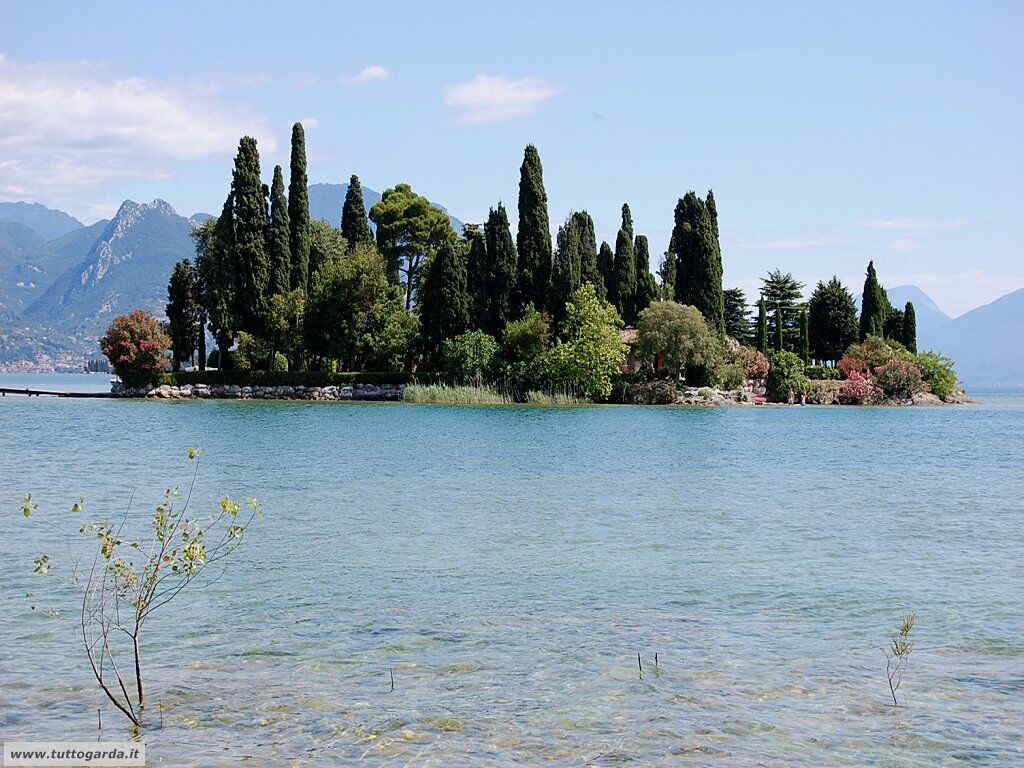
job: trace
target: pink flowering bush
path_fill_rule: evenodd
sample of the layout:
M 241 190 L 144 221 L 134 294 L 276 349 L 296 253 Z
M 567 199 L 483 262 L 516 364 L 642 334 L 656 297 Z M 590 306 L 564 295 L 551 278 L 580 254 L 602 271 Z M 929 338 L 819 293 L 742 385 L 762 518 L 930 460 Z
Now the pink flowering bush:
M 126 315 L 117 316 L 110 324 L 104 337 L 100 339 L 101 350 L 108 359 L 115 372 L 126 386 L 138 387 L 155 382 L 161 372 L 170 367 L 166 352 L 171 344 L 171 339 L 154 316 L 142 310 L 136 309 Z
M 848 404 L 863 405 L 869 405 L 878 402 L 882 396 L 881 390 L 870 375 L 863 374 L 857 370 L 851 370 L 848 378 L 840 383 L 839 397 L 841 402 Z
M 769 362 L 766 356 L 756 349 L 745 346 L 735 346 L 727 351 L 726 358 L 727 362 L 742 367 L 746 378 L 758 380 L 766 378 L 769 370 Z
M 885 365 L 878 367 L 875 371 L 875 382 L 888 397 L 904 400 L 910 399 L 913 395 L 924 391 L 926 387 L 920 368 L 914 363 L 907 360 L 893 360 Z

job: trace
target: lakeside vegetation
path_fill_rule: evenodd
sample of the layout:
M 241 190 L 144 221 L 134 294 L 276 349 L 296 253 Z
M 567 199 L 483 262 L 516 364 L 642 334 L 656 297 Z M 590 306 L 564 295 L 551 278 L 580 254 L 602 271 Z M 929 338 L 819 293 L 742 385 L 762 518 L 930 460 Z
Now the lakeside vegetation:
M 196 358 L 200 373 L 210 365 L 237 384 L 258 373 L 300 375 L 311 381 L 364 370 L 425 375 L 427 389 L 409 395 L 448 402 L 458 393 L 474 402 L 496 396 L 513 402 L 546 401 L 556 392 L 571 400 L 607 401 L 623 378 L 735 390 L 755 382 L 771 400 L 868 403 L 905 401 L 927 390 L 946 400 L 959 391 L 951 361 L 935 353 L 918 354 L 914 304 L 893 308 L 869 261 L 859 313 L 852 292 L 835 277 L 818 283 L 804 302 L 804 284 L 777 268 L 763 277 L 755 315 L 742 289 L 723 287 L 718 205 L 713 193 L 688 192 L 674 205 L 672 237 L 655 276 L 651 271 L 648 238 L 635 232 L 629 204 L 623 204 L 615 245 L 597 242 L 593 218 L 585 211 L 569 211 L 553 240 L 541 161 L 535 146 L 526 146 L 520 172 L 516 238 L 502 203 L 491 208 L 486 222 L 455 232 L 446 213 L 404 184 L 395 185 L 367 213 L 358 177 L 352 175 L 337 228 L 309 216 L 305 135 L 299 123 L 293 126 L 288 194 L 281 166 L 274 167 L 270 187 L 263 184 L 256 140 L 242 137 L 222 214 L 195 228 L 196 258 L 177 263 L 169 282 L 166 325 L 140 310 L 115 319 L 100 345 L 127 386 L 142 386 Z M 217 346 L 207 354 L 207 330 Z

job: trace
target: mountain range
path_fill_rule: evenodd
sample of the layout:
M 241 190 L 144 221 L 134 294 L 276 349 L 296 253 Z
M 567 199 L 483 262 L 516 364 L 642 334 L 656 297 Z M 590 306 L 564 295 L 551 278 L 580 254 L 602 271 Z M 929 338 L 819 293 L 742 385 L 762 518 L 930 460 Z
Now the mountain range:
M 87 226 L 62 212 L 32 203 L 0 203 L 0 365 L 29 360 L 44 368 L 57 364 L 72 366 L 99 354 L 96 341 L 114 315 L 139 307 L 163 317 L 167 280 L 176 261 L 193 256 L 194 248 L 188 233 L 209 214 L 182 217 L 164 200 L 148 203 L 124 202 L 114 217 Z M 1024 336 L 1024 288 L 956 318 L 950 318 L 918 286 L 902 285 L 887 290 L 891 303 L 898 308 L 912 300 L 917 317 L 919 349 L 940 351 L 957 361 L 957 370 L 969 389 L 1024 388 L 1024 349 L 1018 340 Z M 309 189 L 311 215 L 339 226 L 341 210 L 348 187 L 344 184 L 312 184 Z M 380 199 L 378 191 L 362 188 L 367 209 Z M 463 223 L 450 216 L 455 231 L 461 231 Z

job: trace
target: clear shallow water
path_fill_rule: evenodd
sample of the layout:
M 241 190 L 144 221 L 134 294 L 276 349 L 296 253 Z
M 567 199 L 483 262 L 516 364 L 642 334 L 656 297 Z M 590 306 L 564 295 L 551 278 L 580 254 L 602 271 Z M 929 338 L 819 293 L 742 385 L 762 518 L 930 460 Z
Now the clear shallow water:
M 707 410 L 611 407 L 565 409 L 457 408 L 392 404 L 227 402 L 155 403 L 7 397 L 0 401 L 0 588 L 7 620 L 0 625 L 0 738 L 95 738 L 97 699 L 74 638 L 74 614 L 61 621 L 30 612 L 24 594 L 39 589 L 30 560 L 57 545 L 24 525 L 17 503 L 26 491 L 66 522 L 71 541 L 80 522 L 65 510 L 81 495 L 90 500 L 91 518 L 117 512 L 135 486 L 138 516 L 147 516 L 165 484 L 187 480 L 186 446 L 206 449 L 196 498 L 204 505 L 225 494 L 260 496 L 268 512 L 227 576 L 180 603 L 149 630 L 150 689 L 161 702 L 164 725 L 145 734 L 156 764 L 229 766 L 250 755 L 258 765 L 427 765 L 1004 766 L 1024 763 L 1024 513 L 1024 398 L 994 397 L 979 405 L 930 409 L 758 408 Z M 900 710 L 888 705 L 880 645 L 909 610 L 920 617 Z M 104 713 L 106 739 L 124 734 L 112 712 Z M 641 652 L 646 674 L 638 680 L 636 652 Z

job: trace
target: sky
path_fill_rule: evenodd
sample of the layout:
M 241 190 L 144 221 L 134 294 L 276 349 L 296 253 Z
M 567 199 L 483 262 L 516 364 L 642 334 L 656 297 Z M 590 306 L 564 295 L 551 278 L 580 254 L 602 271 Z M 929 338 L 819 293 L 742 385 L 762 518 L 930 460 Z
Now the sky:
M 504 201 L 514 225 L 519 169 L 525 144 L 536 144 L 542 159 L 553 229 L 575 209 L 593 214 L 601 238 L 613 243 L 623 202 L 630 203 L 636 231 L 650 236 L 653 265 L 667 246 L 675 203 L 686 191 L 714 189 L 720 220 L 726 286 L 755 291 L 767 269 L 784 269 L 812 286 L 836 273 L 858 294 L 870 258 L 885 285 L 916 284 L 953 316 L 1024 286 L 1021 145 L 1024 5 L 1018 2 L 822 3 L 539 2 L 325 3 L 149 3 L 4 0 L 0 32 L 0 200 L 28 200 L 64 210 L 88 223 L 113 214 L 122 200 L 167 199 L 181 214 L 220 212 L 240 135 L 257 137 L 268 183 L 275 163 L 287 167 L 290 125 L 301 120 L 306 127 L 310 182 L 343 183 L 353 173 L 378 192 L 404 181 L 466 222 L 481 222 L 495 203 Z

